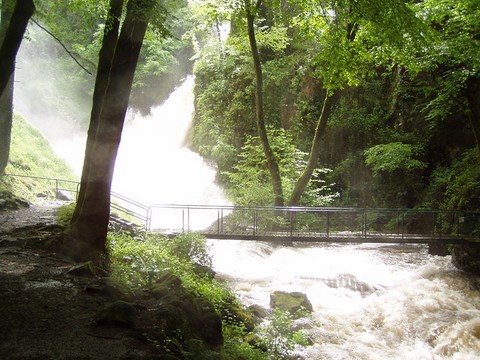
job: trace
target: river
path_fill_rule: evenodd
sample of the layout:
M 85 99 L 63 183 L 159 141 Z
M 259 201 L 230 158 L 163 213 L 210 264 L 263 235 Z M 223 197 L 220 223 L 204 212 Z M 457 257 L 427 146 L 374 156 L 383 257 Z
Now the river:
M 424 246 L 346 245 L 323 244 L 286 246 L 274 246 L 268 243 L 233 241 L 210 241 L 215 270 L 228 279 L 228 283 L 246 305 L 256 304 L 269 308 L 269 294 L 276 290 L 305 292 L 313 305 L 314 312 L 309 331 L 314 344 L 298 352 L 306 359 L 480 359 L 480 280 L 457 270 L 451 265 L 449 257 L 430 256 Z M 162 203 L 227 205 L 220 188 L 214 182 L 215 172 L 202 158 L 185 147 L 184 139 L 190 125 L 193 111 L 193 77 L 188 77 L 163 105 L 153 108 L 150 116 L 143 117 L 130 111 L 124 131 L 116 165 L 113 190 L 148 205 Z M 68 132 L 49 140 L 57 152 L 80 174 L 85 142 L 85 134 L 73 134 L 68 126 Z M 45 113 L 30 109 L 22 100 L 32 98 L 26 82 L 16 84 L 16 109 L 26 114 L 32 123 L 45 132 L 53 130 L 45 120 Z M 21 71 L 35 71 L 21 52 L 17 74 L 19 80 L 30 75 Z M 153 227 L 162 227 L 160 217 L 153 216 Z
M 305 359 L 459 359 L 480 359 L 480 279 L 457 270 L 452 266 L 450 257 L 430 256 L 425 245 L 345 245 L 325 244 L 286 246 L 276 246 L 268 243 L 241 241 L 211 241 L 215 270 L 227 277 L 229 283 L 246 305 L 256 304 L 269 308 L 270 293 L 276 290 L 304 292 L 313 305 L 314 313 L 309 332 L 315 344 L 299 352 Z

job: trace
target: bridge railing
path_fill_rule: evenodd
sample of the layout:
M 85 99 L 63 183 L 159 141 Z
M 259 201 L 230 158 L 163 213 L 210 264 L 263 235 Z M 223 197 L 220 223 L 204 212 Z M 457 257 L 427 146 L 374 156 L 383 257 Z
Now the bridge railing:
M 52 198 L 63 200 L 76 200 L 80 187 L 80 182 L 77 181 L 28 175 L 10 174 L 6 174 L 4 175 L 14 178 L 27 178 L 44 183 L 46 189 L 52 189 L 54 193 L 48 191 L 44 194 L 41 195 L 47 198 Z M 115 192 L 111 192 L 111 209 L 121 213 L 123 217 L 129 217 L 133 222 L 143 224 L 145 229 L 149 229 L 151 220 L 150 213 L 150 207 Z M 115 218 L 114 213 L 111 218 Z
M 224 206 L 174 205 L 152 205 L 152 230 L 168 233 L 191 231 L 198 231 L 209 237 L 253 238 L 279 236 L 299 239 L 306 238 L 385 238 L 392 237 L 405 239 L 422 238 L 480 238 L 480 213 L 474 212 L 401 209 L 366 209 L 344 208 L 286 207 L 246 207 Z M 157 218 L 165 219 L 165 225 L 159 225 Z

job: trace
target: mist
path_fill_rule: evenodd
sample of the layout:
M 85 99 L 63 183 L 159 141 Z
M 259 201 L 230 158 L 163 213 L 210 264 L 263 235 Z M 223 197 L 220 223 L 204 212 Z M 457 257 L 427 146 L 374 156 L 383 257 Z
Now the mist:
M 151 107 L 149 114 L 145 116 L 133 109 L 128 110 L 116 163 L 112 190 L 147 205 L 156 204 L 227 204 L 222 191 L 215 183 L 216 171 L 212 168 L 197 154 L 185 147 L 185 137 L 190 127 L 194 109 L 193 76 L 187 76 L 161 105 Z M 14 103 L 15 111 L 19 112 L 47 138 L 55 152 L 68 163 L 80 178 L 82 169 L 87 130 L 91 107 L 91 100 L 86 100 L 87 96 L 91 97 L 94 78 L 92 75 L 91 83 L 72 81 L 70 75 L 74 66 L 73 60 L 66 58 L 59 61 L 59 52 L 64 50 L 40 30 L 34 28 L 29 31 L 30 40 L 24 41 L 18 55 Z M 74 84 L 81 84 L 83 88 L 75 88 Z M 76 72 L 83 71 L 77 67 Z

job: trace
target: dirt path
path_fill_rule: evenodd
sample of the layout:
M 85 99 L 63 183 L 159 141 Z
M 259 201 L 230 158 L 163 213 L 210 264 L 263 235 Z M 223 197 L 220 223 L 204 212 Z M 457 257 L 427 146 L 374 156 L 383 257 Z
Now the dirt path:
M 138 327 L 98 326 L 96 318 L 101 310 L 108 304 L 118 299 L 118 293 L 112 290 L 104 279 L 76 271 L 76 266 L 42 245 L 51 239 L 61 235 L 62 229 L 54 223 L 57 203 L 46 203 L 19 210 L 0 212 L 0 359 L 166 359 L 152 340 L 144 335 L 151 332 L 147 323 L 142 323 L 142 313 L 137 314 Z

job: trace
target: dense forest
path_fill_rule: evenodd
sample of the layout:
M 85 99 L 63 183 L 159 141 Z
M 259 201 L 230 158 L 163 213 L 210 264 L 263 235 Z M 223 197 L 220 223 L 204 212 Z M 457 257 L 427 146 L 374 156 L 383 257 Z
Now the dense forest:
M 279 163 L 285 199 L 289 198 L 307 160 L 325 99 L 331 96 L 334 100 L 321 137 L 315 171 L 301 204 L 373 207 L 419 207 L 478 210 L 480 206 L 479 109 L 479 2 L 467 1 L 384 2 L 320 2 L 316 8 L 309 1 L 261 6 L 258 10 L 257 34 L 263 72 L 265 116 L 271 144 Z M 192 132 L 192 146 L 218 166 L 220 181 L 228 187 L 235 201 L 244 204 L 273 204 L 273 195 L 255 124 L 255 83 L 246 36 L 246 23 L 241 12 L 225 14 L 219 10 L 214 13 L 218 27 L 230 25 L 230 35 L 226 41 L 209 41 L 197 56 L 195 70 L 197 86 L 195 123 Z
M 163 14 L 152 21 L 146 34 L 136 71 L 129 105 L 146 114 L 153 104 L 163 101 L 183 77 L 192 71 L 196 77 L 196 112 L 190 136 L 190 146 L 218 167 L 218 181 L 225 187 L 234 202 L 241 205 L 272 205 L 275 201 L 269 156 L 279 169 L 282 204 L 329 205 L 371 207 L 423 207 L 449 209 L 479 210 L 480 177 L 479 166 L 480 111 L 477 100 L 480 92 L 479 67 L 480 51 L 479 42 L 480 11 L 477 0 L 413 2 L 394 0 L 381 4 L 371 1 L 257 1 L 205 1 L 163 2 Z M 36 2 L 37 10 L 30 31 L 34 44 L 42 29 L 50 32 L 69 52 L 57 45 L 51 59 L 65 75 L 65 82 L 73 82 L 79 90 L 75 94 L 83 105 L 91 99 L 104 18 L 108 8 L 108 3 L 76 0 L 60 4 L 47 1 Z M 252 18 L 262 77 L 263 123 L 272 155 L 266 156 L 256 118 L 256 77 L 248 34 L 248 13 Z M 312 153 L 316 155 L 307 187 L 299 199 L 292 202 L 293 193 Z M 88 127 L 88 119 L 66 114 Z M 322 115 L 324 104 L 329 106 Z
M 127 106 L 147 114 L 152 105 L 161 103 L 186 74 L 193 73 L 196 79 L 194 120 L 189 136 L 189 145 L 218 168 L 218 179 L 234 203 L 240 205 L 287 205 L 455 209 L 479 211 L 480 207 L 480 109 L 478 103 L 480 92 L 480 8 L 478 0 L 370 1 L 310 1 L 306 0 L 278 1 L 150 1 L 104 1 L 72 0 L 65 2 L 43 1 L 30 2 L 2 1 L 2 19 L 22 15 L 23 24 L 30 23 L 25 41 L 34 43 L 38 51 L 48 53 L 49 59 L 43 66 L 58 68 L 58 78 L 77 88 L 72 95 L 82 104 L 91 104 L 91 116 L 66 109 L 65 117 L 79 123 L 89 134 L 79 203 L 71 225 L 77 233 L 92 232 L 89 223 L 102 224 L 88 242 L 103 249 L 109 210 L 109 193 L 115 160 Z M 5 167 L 8 151 L 14 69 L 15 47 L 8 47 L 10 41 L 18 46 L 25 29 L 12 27 L 2 20 L 4 44 L 1 48 L 5 74 L 13 74 L 3 93 L 2 130 L 2 172 Z M 52 38 L 57 46 L 43 46 L 39 33 Z M 62 111 L 63 101 L 59 97 L 58 106 Z

